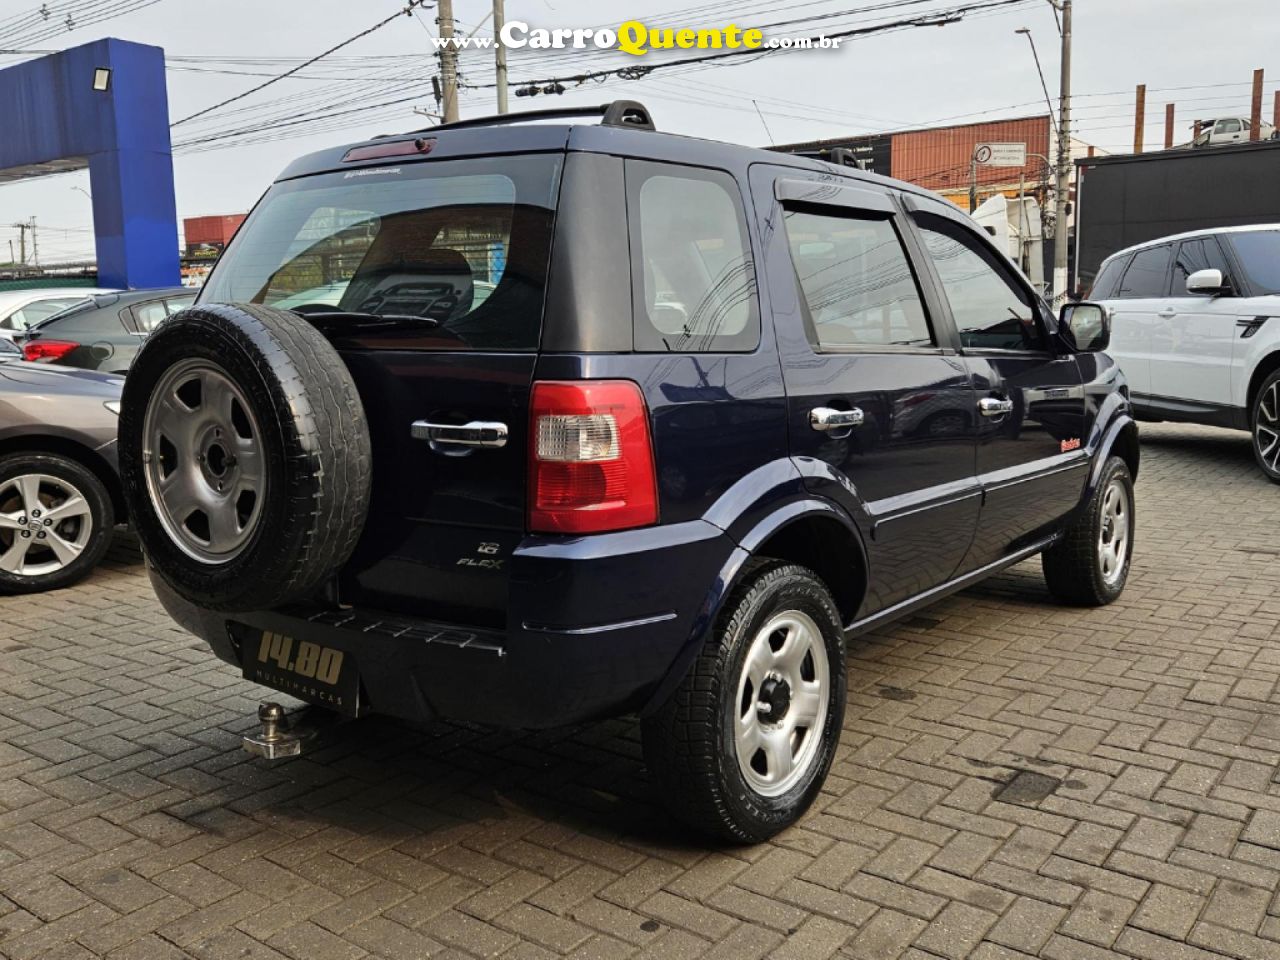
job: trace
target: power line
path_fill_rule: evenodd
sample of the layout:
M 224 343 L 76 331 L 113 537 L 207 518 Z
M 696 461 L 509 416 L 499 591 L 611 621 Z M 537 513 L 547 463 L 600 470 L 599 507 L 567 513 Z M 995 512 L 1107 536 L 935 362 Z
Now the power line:
M 534 80 L 512 81 L 515 86 L 539 86 L 569 83 L 579 84 L 612 76 L 633 81 L 656 71 L 694 64 L 720 64 L 726 61 L 750 62 L 773 53 L 793 51 L 800 48 L 791 46 L 735 49 L 718 53 L 663 61 L 652 64 L 630 66 Z M 824 37 L 831 39 L 853 39 L 880 33 L 930 26 L 943 26 L 960 21 L 968 13 L 992 9 L 1027 5 L 1034 0 L 986 0 L 961 6 L 931 12 L 919 17 L 902 19 L 875 25 L 822 33 Z M 473 89 L 493 88 L 496 84 L 470 84 Z M 805 38 L 816 42 L 820 37 Z
M 410 0 L 406 7 L 363 31 L 292 68 L 256 86 L 174 122 L 171 126 L 176 126 L 212 112 L 255 93 L 296 73 L 323 58 L 380 29 L 401 16 L 411 15 L 416 8 L 424 5 L 428 0 Z

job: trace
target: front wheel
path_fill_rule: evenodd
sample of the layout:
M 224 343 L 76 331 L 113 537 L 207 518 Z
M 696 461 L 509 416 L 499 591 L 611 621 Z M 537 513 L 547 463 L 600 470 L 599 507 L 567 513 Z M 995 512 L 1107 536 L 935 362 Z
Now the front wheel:
M 1272 482 L 1280 483 L 1280 369 L 1267 376 L 1255 399 L 1251 418 L 1254 453 L 1259 466 Z
M 846 688 L 844 642 L 840 616 L 827 588 L 811 571 L 798 565 L 769 560 L 754 562 L 744 573 L 690 671 L 670 699 L 642 725 L 645 763 L 671 812 L 695 828 L 737 842 L 760 842 L 797 821 L 817 796 L 833 760 L 843 720 Z
M 1042 559 L 1045 578 L 1051 593 L 1062 602 L 1081 606 L 1103 606 L 1116 600 L 1124 589 L 1131 563 L 1135 529 L 1134 495 L 1132 478 L 1125 461 L 1113 455 L 1105 463 L 1096 490 L 1083 510 L 1065 529 L 1060 540 L 1043 553 Z

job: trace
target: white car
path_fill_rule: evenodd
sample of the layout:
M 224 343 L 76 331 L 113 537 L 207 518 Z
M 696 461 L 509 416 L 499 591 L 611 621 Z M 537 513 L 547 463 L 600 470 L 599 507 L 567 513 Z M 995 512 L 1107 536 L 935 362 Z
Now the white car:
M 1201 132 L 1192 142 L 1191 146 L 1196 147 L 1217 146 L 1227 144 L 1249 142 L 1251 132 L 1251 122 L 1248 118 L 1228 117 L 1201 121 Z M 1259 123 L 1260 132 L 1259 140 L 1269 140 L 1278 138 L 1276 128 L 1265 120 Z
M 11 340 L 39 322 L 95 294 L 117 292 L 108 288 L 68 287 L 64 288 L 41 288 L 5 291 L 0 291 L 0 337 Z
M 1109 352 L 1120 365 L 1129 382 L 1133 404 L 1140 419 L 1201 423 L 1251 431 L 1259 464 L 1271 480 L 1280 483 L 1280 224 L 1203 230 L 1152 241 L 1117 253 L 1103 263 L 1088 299 L 1107 307 L 1113 324 Z

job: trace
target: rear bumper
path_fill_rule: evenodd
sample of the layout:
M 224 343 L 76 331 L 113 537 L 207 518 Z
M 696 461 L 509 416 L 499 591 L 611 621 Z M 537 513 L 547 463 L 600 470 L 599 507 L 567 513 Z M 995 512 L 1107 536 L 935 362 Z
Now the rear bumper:
M 232 624 L 274 632 L 339 650 L 357 662 L 366 711 L 419 721 L 447 718 L 511 728 L 545 728 L 642 709 L 696 638 L 701 636 L 723 589 L 722 572 L 735 553 L 735 544 L 715 525 L 695 522 L 594 537 L 526 539 L 511 558 L 508 629 L 492 631 L 358 609 L 339 610 L 310 604 L 263 612 L 226 614 L 201 608 L 180 598 L 152 571 L 152 581 L 161 602 L 177 622 L 207 642 L 219 659 L 241 667 L 241 652 Z

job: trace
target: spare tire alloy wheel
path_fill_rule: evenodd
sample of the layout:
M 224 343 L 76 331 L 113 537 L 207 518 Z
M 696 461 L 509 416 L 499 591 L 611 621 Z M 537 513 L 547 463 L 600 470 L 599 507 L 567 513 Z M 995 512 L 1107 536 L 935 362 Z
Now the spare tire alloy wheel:
M 109 547 L 114 518 L 109 495 L 99 478 L 80 463 L 51 453 L 16 454 L 0 459 L 0 589 L 15 593 L 28 593 L 70 585 L 89 573 Z
M 218 564 L 232 560 L 246 548 L 262 513 L 266 482 L 262 433 L 246 398 L 224 369 L 210 360 L 194 359 L 176 364 L 164 375 L 148 402 L 144 424 L 143 462 L 148 492 L 162 526 L 179 548 L 199 562 Z
M 120 421 L 119 455 L 126 502 L 152 571 L 180 596 L 201 608 L 228 612 L 264 610 L 309 597 L 348 560 L 363 529 L 371 488 L 371 444 L 361 400 L 346 364 L 325 337 L 303 318 L 291 312 L 253 304 L 216 304 L 191 307 L 164 320 L 139 351 L 125 384 Z

